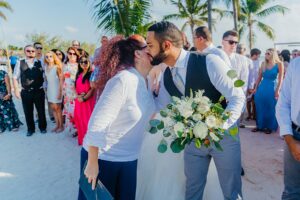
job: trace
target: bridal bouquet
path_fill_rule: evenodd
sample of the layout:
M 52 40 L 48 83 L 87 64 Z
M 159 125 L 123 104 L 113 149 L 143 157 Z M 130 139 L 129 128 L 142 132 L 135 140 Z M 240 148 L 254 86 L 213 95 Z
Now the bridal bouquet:
M 203 95 L 204 91 L 200 90 L 194 93 L 196 94 L 191 93 L 190 97 L 183 97 L 180 99 L 176 97 L 172 97 L 172 101 L 165 109 L 160 111 L 161 119 L 152 119 L 150 122 L 150 133 L 154 134 L 161 130 L 164 137 L 161 141 L 158 147 L 158 151 L 162 153 L 166 152 L 168 145 L 166 138 L 171 136 L 171 141 L 170 148 L 174 153 L 178 153 L 184 149 L 185 145 L 191 143 L 194 139 L 194 144 L 198 149 L 202 146 L 209 147 L 213 144 L 217 149 L 222 151 L 222 147 L 219 143 L 225 134 L 229 134 L 234 137 L 238 132 L 237 127 L 230 129 L 228 133 L 222 127 L 231 114 L 223 109 L 220 103 L 212 103 L 210 99 Z M 222 98 L 218 101 L 220 102 L 225 98 Z

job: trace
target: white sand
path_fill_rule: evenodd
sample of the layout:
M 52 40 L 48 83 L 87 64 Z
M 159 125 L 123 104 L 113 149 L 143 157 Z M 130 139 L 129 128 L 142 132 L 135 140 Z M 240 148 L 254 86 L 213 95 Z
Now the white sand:
M 55 134 L 48 132 L 46 135 L 40 134 L 36 124 L 36 133 L 30 137 L 26 137 L 26 126 L 22 107 L 20 101 L 14 100 L 16 105 L 21 119 L 24 124 L 17 133 L 11 132 L 6 132 L 0 135 L 0 200 L 73 200 L 77 199 L 79 172 L 80 148 L 77 144 L 77 139 L 72 138 L 68 133 Z M 276 134 L 268 135 L 250 132 L 249 126 L 245 129 L 241 129 L 241 138 L 243 157 L 243 164 L 246 174 L 243 180 L 243 194 L 245 200 L 279 200 L 282 192 L 283 184 L 282 170 L 283 166 L 282 159 L 282 153 L 283 140 Z M 54 124 L 48 120 L 48 131 L 52 129 Z M 250 122 L 250 127 L 253 127 L 254 123 Z

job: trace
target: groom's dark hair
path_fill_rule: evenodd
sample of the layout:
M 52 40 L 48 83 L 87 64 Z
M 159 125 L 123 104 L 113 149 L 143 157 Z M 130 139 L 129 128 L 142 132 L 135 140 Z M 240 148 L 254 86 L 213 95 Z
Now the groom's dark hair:
M 153 31 L 155 34 L 155 38 L 161 43 L 167 40 L 171 42 L 172 42 L 173 45 L 178 48 L 182 48 L 183 46 L 183 37 L 182 33 L 173 23 L 166 21 L 162 21 L 157 23 L 156 23 L 151 26 L 148 28 L 148 32 L 149 32 Z

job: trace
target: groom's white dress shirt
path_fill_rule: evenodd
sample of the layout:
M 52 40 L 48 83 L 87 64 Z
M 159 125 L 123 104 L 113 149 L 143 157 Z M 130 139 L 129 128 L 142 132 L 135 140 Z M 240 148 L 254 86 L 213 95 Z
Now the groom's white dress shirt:
M 249 59 L 245 56 L 235 53 L 233 53 L 229 55 L 229 57 L 231 64 L 231 68 L 235 70 L 236 71 L 238 76 L 237 78 L 244 81 L 244 86 L 242 87 L 245 95 L 247 94 L 248 87 L 249 69 L 251 64 Z
M 202 51 L 203 53 L 212 54 L 219 56 L 228 66 L 229 68 L 231 65 L 231 63 L 228 56 L 223 50 L 216 47 L 211 43 L 209 46 Z
M 103 160 L 124 162 L 125 161 L 132 161 L 137 159 L 139 155 L 141 145 L 151 116 L 155 110 L 152 92 L 147 87 L 145 79 L 142 76 L 135 68 L 129 68 L 131 69 L 121 71 L 108 81 L 96 105 L 89 121 L 87 133 L 84 139 L 83 147 L 88 151 L 88 146 L 94 146 L 99 147 L 99 159 Z
M 276 107 L 276 115 L 277 119 L 280 129 L 280 136 L 289 135 L 293 135 L 292 126 L 292 122 L 293 122 L 300 127 L 300 57 L 292 60 L 288 67 L 287 72 L 283 81 L 282 87 Z
M 227 129 L 233 125 L 239 118 L 244 107 L 245 101 L 245 96 L 241 88 L 234 87 L 234 83 L 227 75 L 227 73 L 230 69 L 220 57 L 212 54 L 206 55 L 206 61 L 208 74 L 211 81 L 215 88 L 225 97 L 228 102 L 226 110 L 230 111 L 232 115 L 224 125 L 223 129 Z M 164 85 L 164 79 L 162 74 L 160 82 L 160 89 L 159 94 L 155 101 L 158 110 L 165 109 L 166 105 L 170 103 L 171 98 Z M 177 72 L 180 74 L 185 84 L 186 78 L 187 66 L 189 58 L 190 53 L 182 49 L 180 55 L 175 63 L 174 67 L 178 68 Z

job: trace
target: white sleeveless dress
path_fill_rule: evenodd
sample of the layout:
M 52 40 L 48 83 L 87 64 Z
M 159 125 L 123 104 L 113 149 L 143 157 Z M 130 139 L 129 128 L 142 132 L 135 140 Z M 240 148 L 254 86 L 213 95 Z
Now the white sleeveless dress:
M 57 66 L 54 66 L 49 69 L 47 65 L 45 72 L 46 77 L 47 81 L 47 98 L 49 103 L 62 103 L 62 99 L 57 99 L 57 98 L 59 94 L 59 85 L 60 83 L 59 78 L 57 74 Z
M 159 153 L 157 150 L 158 145 L 162 138 L 162 133 L 158 133 L 154 134 L 146 133 L 141 150 L 140 156 L 138 160 L 137 177 L 137 181 L 136 200 L 185 200 L 185 184 L 186 178 L 184 172 L 184 155 L 183 151 L 180 153 L 173 153 L 169 147 L 166 153 Z M 219 182 L 217 171 L 212 158 L 208 172 L 206 185 L 203 197 L 203 200 L 219 200 L 224 198 L 222 192 Z M 170 138 L 164 138 L 167 140 Z

